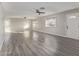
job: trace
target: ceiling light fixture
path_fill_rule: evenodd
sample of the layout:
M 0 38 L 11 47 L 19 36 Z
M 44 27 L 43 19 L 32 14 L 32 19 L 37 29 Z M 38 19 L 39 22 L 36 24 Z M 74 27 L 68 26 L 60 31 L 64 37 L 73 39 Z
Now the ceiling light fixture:
M 40 7 L 41 11 L 42 10 L 46 9 L 44 7 Z
M 26 17 L 23 18 L 26 19 Z

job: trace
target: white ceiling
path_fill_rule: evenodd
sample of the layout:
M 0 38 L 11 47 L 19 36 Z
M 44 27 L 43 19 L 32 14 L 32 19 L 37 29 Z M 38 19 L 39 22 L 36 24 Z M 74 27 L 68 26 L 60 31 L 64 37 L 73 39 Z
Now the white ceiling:
M 71 9 L 78 8 L 79 8 L 79 2 L 2 2 L 3 7 L 5 10 L 7 15 L 12 16 L 37 16 L 39 15 L 35 13 L 35 9 L 37 9 L 41 7 L 45 7 L 45 10 L 43 10 L 47 13 L 45 14 L 44 15 L 46 15 L 53 14 L 59 12 L 60 12 Z M 43 16 L 43 15 L 42 15 L 42 16 Z

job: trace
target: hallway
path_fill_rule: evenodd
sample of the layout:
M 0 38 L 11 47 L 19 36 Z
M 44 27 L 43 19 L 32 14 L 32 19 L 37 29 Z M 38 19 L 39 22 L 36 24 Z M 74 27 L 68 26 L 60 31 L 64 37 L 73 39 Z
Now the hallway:
M 32 37 L 30 34 L 28 38 L 27 34 L 28 35 L 27 33 L 26 37 L 24 33 L 8 33 L 7 32 L 6 37 L 8 37 L 4 42 L 2 46 L 2 48 L 0 52 L 0 55 L 5 56 L 3 55 L 7 56 L 5 55 L 12 56 L 71 56 L 75 55 L 73 56 L 77 55 L 75 56 L 79 55 L 79 41 L 77 40 L 72 39 L 58 36 L 47 34 L 39 32 L 35 32 L 34 30 L 33 35 Z
M 79 2 L 1 2 L 0 5 L 0 56 L 79 56 Z

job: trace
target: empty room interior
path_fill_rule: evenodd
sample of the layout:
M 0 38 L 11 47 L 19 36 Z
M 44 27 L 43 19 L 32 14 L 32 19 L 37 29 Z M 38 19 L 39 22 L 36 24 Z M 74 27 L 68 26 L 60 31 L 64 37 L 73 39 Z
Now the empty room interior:
M 0 56 L 79 56 L 79 2 L 0 2 Z

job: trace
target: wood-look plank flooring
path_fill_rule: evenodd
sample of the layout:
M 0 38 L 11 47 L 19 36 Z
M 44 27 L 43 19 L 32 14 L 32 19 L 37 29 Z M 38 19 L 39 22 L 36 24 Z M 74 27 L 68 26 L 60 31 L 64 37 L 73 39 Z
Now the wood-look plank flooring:
M 38 32 L 33 32 L 33 35 L 29 35 L 29 37 L 25 37 L 29 34 L 24 35 L 26 34 L 22 33 L 7 33 L 6 36 L 5 41 L 3 43 L 0 53 L 1 56 L 79 56 L 79 40 L 67 38 L 62 37 L 53 35 L 50 35 Z

